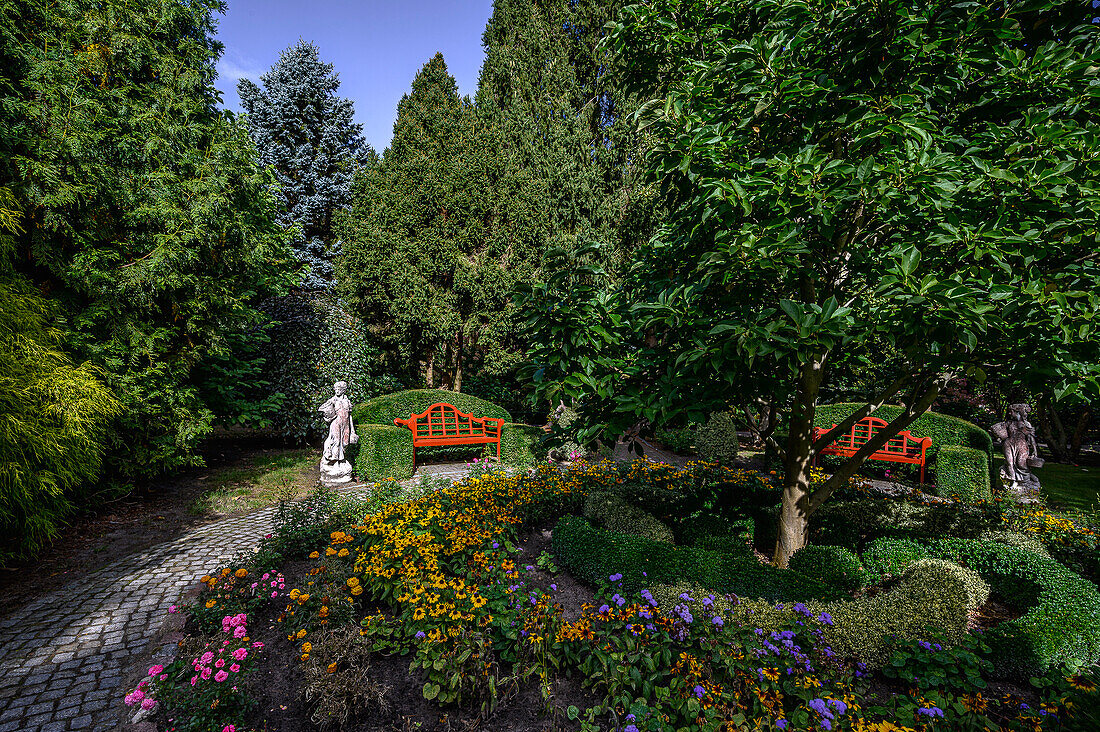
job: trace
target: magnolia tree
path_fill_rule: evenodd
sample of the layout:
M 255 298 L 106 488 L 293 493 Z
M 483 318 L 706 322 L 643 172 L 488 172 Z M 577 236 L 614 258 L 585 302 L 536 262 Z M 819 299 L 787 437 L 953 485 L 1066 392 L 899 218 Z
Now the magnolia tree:
M 766 396 L 787 407 L 785 442 L 769 441 L 782 460 L 783 497 L 775 560 L 781 566 L 806 543 L 809 518 L 881 445 L 925 411 L 948 382 L 963 374 L 980 380 L 988 373 L 1096 393 L 1098 353 L 1098 132 L 1097 33 L 1079 3 L 1035 2 L 1017 4 L 842 0 L 825 6 L 789 0 L 702 1 L 655 0 L 625 8 L 610 38 L 633 84 L 651 99 L 637 115 L 659 141 L 648 158 L 674 214 L 633 265 L 634 289 L 601 309 L 616 329 L 584 367 L 568 361 L 568 340 L 606 340 L 599 332 L 540 337 L 535 353 L 544 392 L 609 397 L 600 425 L 610 430 L 639 413 L 657 422 L 691 408 L 686 402 Z M 888 401 L 905 407 L 888 426 L 822 483 L 811 485 L 809 468 L 817 451 Z M 863 407 L 815 441 L 814 408 L 832 379 L 872 366 L 882 379 Z M 548 284 L 530 300 L 530 322 L 554 324 L 577 300 Z

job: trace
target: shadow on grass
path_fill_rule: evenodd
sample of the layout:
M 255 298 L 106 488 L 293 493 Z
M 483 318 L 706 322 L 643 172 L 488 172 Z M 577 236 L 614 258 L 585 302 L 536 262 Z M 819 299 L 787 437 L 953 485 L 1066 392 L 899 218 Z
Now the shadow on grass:
M 281 500 L 291 500 L 306 495 L 317 485 L 319 476 L 317 471 L 318 451 L 314 449 L 293 449 L 252 456 L 246 464 L 217 470 L 201 479 L 209 487 L 189 508 L 190 512 L 197 515 L 215 514 L 220 515 L 243 513 L 276 504 Z

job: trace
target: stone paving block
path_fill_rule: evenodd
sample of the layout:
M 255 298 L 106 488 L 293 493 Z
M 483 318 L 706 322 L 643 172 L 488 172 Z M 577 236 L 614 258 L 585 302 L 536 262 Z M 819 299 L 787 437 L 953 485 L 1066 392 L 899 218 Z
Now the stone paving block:
M 66 721 L 56 721 L 42 725 L 41 732 L 65 732 L 68 725 Z
M 23 721 L 18 721 L 4 722 L 0 722 L 0 732 L 21 732 L 23 728 Z
M 55 705 L 53 701 L 46 702 L 41 702 L 33 705 L 27 708 L 26 714 L 31 715 L 37 715 L 52 711 Z
M 75 730 L 88 729 L 92 724 L 92 715 L 83 715 L 72 719 L 69 723 L 70 729 Z

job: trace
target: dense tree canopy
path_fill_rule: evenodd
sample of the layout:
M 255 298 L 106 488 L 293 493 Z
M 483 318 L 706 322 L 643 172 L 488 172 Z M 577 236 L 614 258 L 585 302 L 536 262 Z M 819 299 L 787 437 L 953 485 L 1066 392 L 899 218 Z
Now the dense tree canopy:
M 278 185 L 275 192 L 279 208 L 279 221 L 285 226 L 297 225 L 292 245 L 305 270 L 302 286 L 308 289 L 325 289 L 331 286 L 333 271 L 331 260 L 338 251 L 332 228 L 334 212 L 350 203 L 352 182 L 359 167 L 374 157 L 374 151 L 363 141 L 360 124 L 353 122 L 354 110 L 352 101 L 338 96 L 339 80 L 332 65 L 322 61 L 317 45 L 300 40 L 282 52 L 278 61 L 260 79 L 262 87 L 247 79 L 240 79 L 238 89 L 250 134 L 256 145 L 261 165 L 273 168 Z
M 1097 194 L 1097 35 L 1077 3 L 1037 2 L 1024 5 L 848 2 L 825 7 L 786 0 L 712 3 L 662 0 L 625 9 L 613 41 L 636 86 L 654 97 L 639 116 L 659 139 L 649 159 L 674 210 L 673 219 L 638 260 L 634 272 L 638 295 L 616 303 L 623 321 L 620 356 L 583 378 L 557 361 L 559 343 L 544 342 L 539 358 L 574 378 L 573 392 L 615 396 L 621 413 L 661 420 L 691 407 L 685 402 L 703 387 L 721 400 L 741 389 L 763 391 L 789 404 L 789 439 L 776 447 L 785 462 L 785 494 L 777 560 L 782 562 L 804 542 L 807 518 L 885 439 L 914 420 L 952 378 L 965 373 L 980 379 L 987 371 L 1096 389 L 1100 198 Z M 854 420 L 888 400 L 907 406 L 888 429 L 812 493 L 807 472 L 815 451 L 832 439 L 812 440 L 814 407 L 832 373 L 868 358 L 886 359 L 886 382 Z
M 18 213 L 9 256 L 17 273 L 51 301 L 65 348 L 77 363 L 87 362 L 101 368 L 123 411 L 109 431 L 109 462 L 118 477 L 151 476 L 197 460 L 193 448 L 217 417 L 201 394 L 210 386 L 197 381 L 195 368 L 212 354 L 226 351 L 230 337 L 255 325 L 257 298 L 287 287 L 290 255 L 275 219 L 269 179 L 254 163 L 254 149 L 245 129 L 218 108 L 213 82 L 220 45 L 213 40 L 213 13 L 222 9 L 219 2 L 109 0 L 92 4 L 71 0 L 49 4 L 7 0 L 0 5 L 0 115 L 0 186 L 11 190 Z

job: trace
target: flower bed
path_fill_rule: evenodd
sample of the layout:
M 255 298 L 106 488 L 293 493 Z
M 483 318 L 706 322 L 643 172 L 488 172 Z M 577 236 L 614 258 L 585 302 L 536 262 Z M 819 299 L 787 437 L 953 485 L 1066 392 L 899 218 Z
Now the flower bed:
M 585 465 L 565 473 L 544 467 L 527 476 L 488 474 L 409 500 L 381 506 L 353 524 L 330 532 L 326 544 L 259 581 L 248 566 L 229 567 L 210 578 L 192 614 L 194 628 L 214 633 L 203 642 L 224 643 L 225 628 L 211 628 L 215 609 L 232 624 L 235 607 L 248 608 L 246 628 L 263 627 L 264 657 L 255 675 L 266 682 L 256 693 L 263 706 L 218 701 L 239 716 L 223 719 L 241 729 L 297 729 L 305 725 L 357 723 L 371 729 L 419 722 L 422 729 L 445 729 L 461 720 L 494 729 L 530 729 L 540 708 L 553 728 L 640 730 L 799 729 L 960 729 L 1053 727 L 1054 716 L 1065 717 L 1076 693 L 1080 710 L 1091 682 L 1089 675 L 1051 673 L 1027 699 L 993 693 L 985 684 L 980 638 L 952 647 L 928 635 L 925 647 L 898 642 L 885 646 L 893 676 L 869 676 L 829 647 L 834 618 L 797 601 L 777 611 L 755 601 L 697 590 L 661 602 L 634 578 L 637 567 L 620 567 L 603 575 L 586 599 L 583 586 L 536 550 L 547 543 L 541 532 L 563 516 L 580 513 L 591 491 L 641 497 L 642 508 L 664 521 L 668 512 L 743 496 L 750 505 L 773 490 L 765 476 L 697 464 L 681 469 L 637 463 L 627 466 Z M 205 652 L 183 659 L 145 686 L 158 694 L 165 683 L 175 715 L 190 714 L 206 699 L 186 683 L 216 663 L 217 653 L 196 669 Z M 913 678 L 951 678 L 951 683 L 911 686 Z M 296 722 L 280 722 L 279 706 Z

